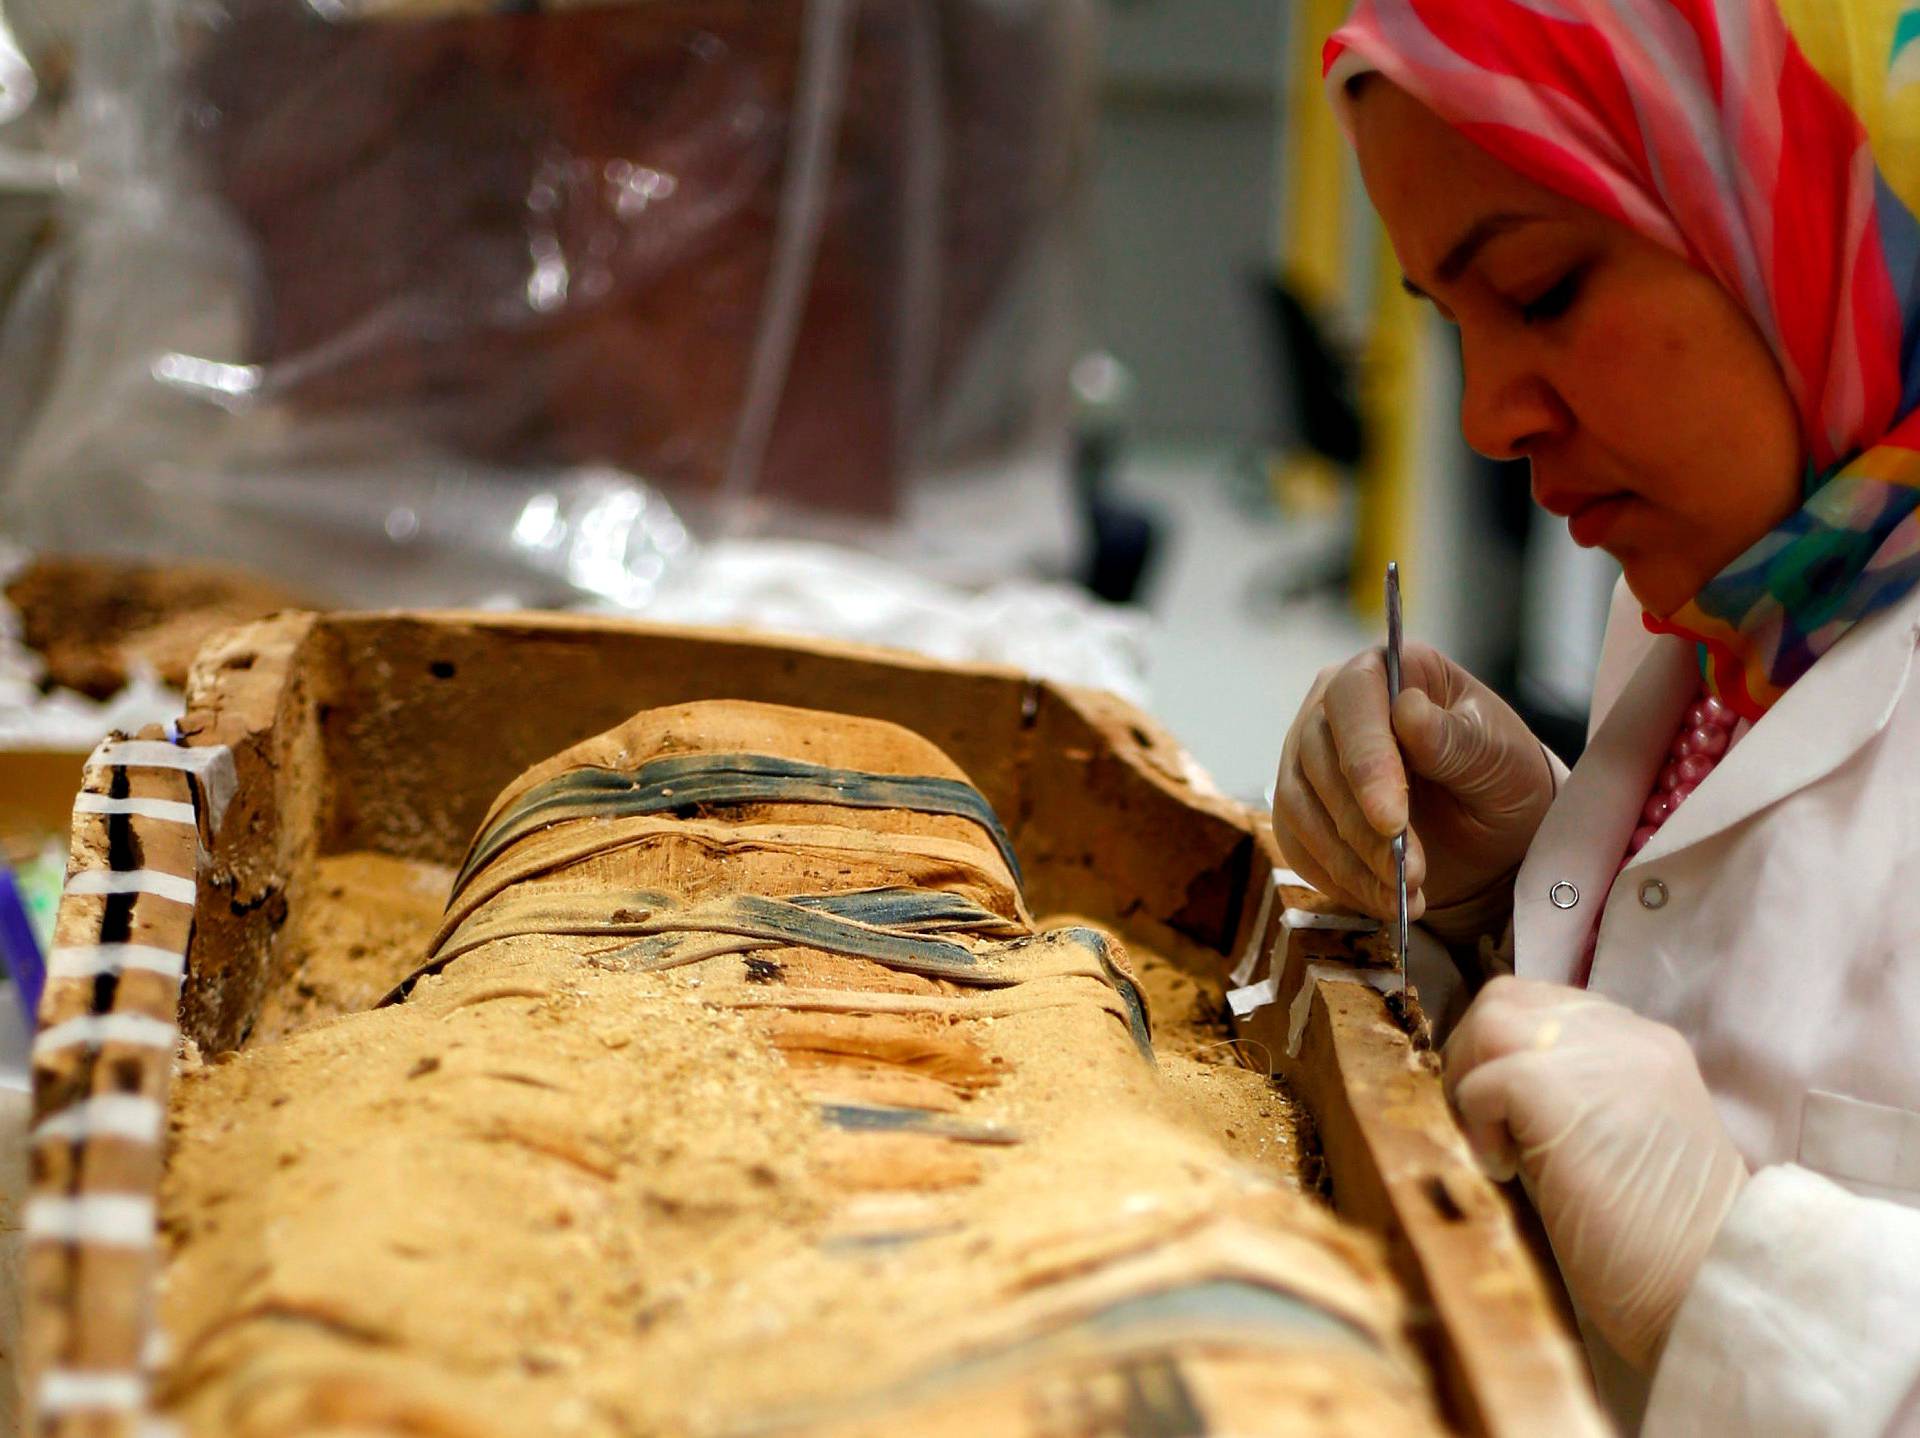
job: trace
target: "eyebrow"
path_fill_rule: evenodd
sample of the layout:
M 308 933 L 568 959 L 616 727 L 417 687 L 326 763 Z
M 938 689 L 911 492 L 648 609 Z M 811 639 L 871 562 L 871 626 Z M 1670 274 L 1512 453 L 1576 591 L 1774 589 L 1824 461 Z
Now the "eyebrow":
M 1451 283 L 1462 275 L 1486 244 L 1497 237 L 1529 224 L 1538 222 L 1544 217 L 1520 212 L 1497 212 L 1481 218 L 1450 248 L 1435 267 L 1435 278 L 1442 283 Z M 1430 298 L 1426 291 L 1403 275 L 1401 282 L 1403 288 L 1417 298 Z

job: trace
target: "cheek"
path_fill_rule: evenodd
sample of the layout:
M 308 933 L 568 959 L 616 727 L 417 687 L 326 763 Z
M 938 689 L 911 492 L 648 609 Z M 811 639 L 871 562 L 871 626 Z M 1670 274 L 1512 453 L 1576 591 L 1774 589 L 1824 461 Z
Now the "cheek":
M 1637 303 L 1615 296 L 1598 297 L 1565 356 L 1571 404 L 1595 440 L 1632 471 L 1632 482 L 1648 499 L 1715 532 L 1724 547 L 1749 530 L 1756 539 L 1798 502 L 1797 425 L 1773 361 L 1742 315 L 1703 279 L 1644 294 Z
M 1711 369 L 1683 318 L 1656 308 L 1615 304 L 1596 306 L 1569 352 L 1569 382 L 1578 388 L 1581 419 L 1606 445 L 1632 462 L 1643 480 L 1676 483 L 1704 457 L 1721 427 Z

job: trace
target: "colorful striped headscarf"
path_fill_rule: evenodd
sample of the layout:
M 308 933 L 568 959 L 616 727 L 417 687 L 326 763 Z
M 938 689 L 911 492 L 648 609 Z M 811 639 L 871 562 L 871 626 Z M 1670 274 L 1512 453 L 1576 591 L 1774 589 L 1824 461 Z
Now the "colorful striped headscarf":
M 1920 164 L 1920 0 L 1361 0 L 1324 52 L 1330 95 L 1342 107 L 1347 79 L 1378 70 L 1517 172 L 1630 226 L 1713 275 L 1743 306 L 1772 348 L 1798 406 L 1809 471 L 1805 505 L 1746 552 L 1673 616 L 1647 626 L 1698 640 L 1710 689 L 1739 711 L 1756 719 L 1855 623 L 1898 600 L 1920 582 Z

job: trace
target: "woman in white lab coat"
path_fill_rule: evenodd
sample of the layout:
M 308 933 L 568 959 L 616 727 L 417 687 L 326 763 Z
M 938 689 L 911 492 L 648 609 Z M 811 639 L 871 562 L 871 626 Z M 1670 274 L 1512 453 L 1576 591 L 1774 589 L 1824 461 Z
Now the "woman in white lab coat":
M 1276 829 L 1293 865 L 1324 889 L 1379 914 L 1391 910 L 1389 838 L 1407 826 L 1416 915 L 1460 953 L 1508 953 L 1517 975 L 1488 984 L 1445 1044 L 1446 1083 L 1471 1141 L 1493 1171 L 1520 1174 L 1539 1208 L 1619 1416 L 1651 1433 L 1920 1434 L 1920 639 L 1920 85 L 1920 19 L 1898 0 L 1364 0 L 1327 48 L 1329 83 L 1408 281 L 1460 327 L 1466 437 L 1486 454 L 1531 460 L 1535 498 L 1623 564 L 1585 756 L 1569 776 L 1498 699 L 1438 653 L 1410 646 L 1405 692 L 1390 714 L 1377 653 L 1322 674 L 1288 733 L 1276 795 Z

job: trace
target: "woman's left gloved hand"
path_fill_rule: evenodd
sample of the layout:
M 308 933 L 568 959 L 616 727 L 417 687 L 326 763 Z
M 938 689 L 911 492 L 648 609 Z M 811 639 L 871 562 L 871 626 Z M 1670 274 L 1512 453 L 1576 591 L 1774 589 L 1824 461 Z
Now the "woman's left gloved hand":
M 1643 1370 L 1651 1364 L 1723 1221 L 1749 1176 L 1746 1166 L 1718 1118 L 1692 1053 L 1679 1033 L 1583 990 L 1500 977 L 1480 994 L 1445 1046 L 1445 1085 L 1476 1153 L 1489 1173 L 1503 1180 L 1519 1171 L 1539 1212 L 1574 1300 L 1617 1352 Z

